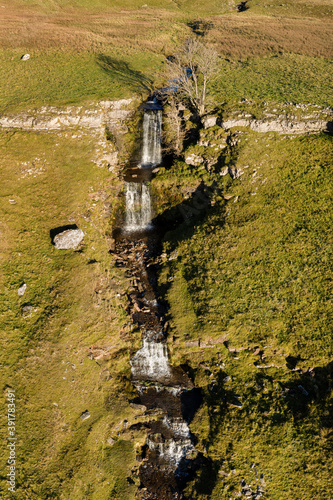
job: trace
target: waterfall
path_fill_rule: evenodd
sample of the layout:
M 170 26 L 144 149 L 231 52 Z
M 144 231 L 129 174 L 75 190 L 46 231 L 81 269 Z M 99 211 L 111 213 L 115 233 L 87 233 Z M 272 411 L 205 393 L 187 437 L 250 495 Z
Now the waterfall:
M 126 192 L 125 196 L 126 200 L 126 208 L 125 231 L 138 231 L 146 229 L 149 229 L 152 216 L 152 210 L 150 190 L 150 186 L 145 183 L 126 182 L 125 185 Z
M 135 354 L 131 360 L 131 368 L 132 376 L 137 379 L 148 380 L 152 380 L 160 382 L 170 378 L 171 372 L 169 364 L 167 348 L 165 343 L 150 341 L 145 338 L 143 340 L 143 347 Z
M 160 109 L 150 109 L 144 111 L 143 126 L 143 145 L 141 163 L 141 167 L 153 167 L 161 163 L 161 134 L 162 112 Z

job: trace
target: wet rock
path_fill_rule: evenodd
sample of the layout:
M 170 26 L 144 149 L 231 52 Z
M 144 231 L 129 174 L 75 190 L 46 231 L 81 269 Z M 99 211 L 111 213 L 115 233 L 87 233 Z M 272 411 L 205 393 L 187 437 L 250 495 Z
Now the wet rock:
M 23 296 L 26 290 L 27 286 L 25 283 L 17 290 L 19 291 L 17 291 L 19 296 Z
M 301 385 L 298 385 L 298 387 L 305 396 L 309 396 L 309 394 L 307 390 Z
M 73 249 L 77 248 L 79 244 L 80 244 L 84 237 L 84 232 L 80 229 L 70 229 L 56 235 L 53 241 L 56 249 Z

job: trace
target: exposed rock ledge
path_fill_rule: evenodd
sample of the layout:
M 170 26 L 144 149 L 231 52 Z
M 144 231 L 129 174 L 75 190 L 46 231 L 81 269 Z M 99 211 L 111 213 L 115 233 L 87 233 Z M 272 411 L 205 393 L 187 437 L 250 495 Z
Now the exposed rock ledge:
M 58 108 L 50 106 L 46 106 L 38 109 L 5 116 L 0 116 L 0 127 L 5 128 L 17 128 L 25 130 L 59 130 L 70 127 L 76 127 L 92 129 L 101 129 L 107 126 L 118 133 L 127 131 L 125 123 L 133 111 L 133 98 L 114 101 L 101 101 L 95 104 L 88 106 L 70 106 L 63 108 Z
M 253 131 L 262 133 L 275 132 L 286 134 L 302 134 L 306 133 L 333 132 L 333 116 L 331 120 L 305 121 L 273 120 L 273 121 L 239 118 L 241 119 L 230 119 L 222 122 L 220 126 L 226 130 L 236 127 L 250 127 Z
M 99 166 L 107 165 L 111 171 L 118 166 L 118 141 L 111 140 L 107 140 L 105 133 L 106 128 L 110 131 L 115 140 L 128 131 L 127 122 L 133 114 L 137 106 L 134 98 L 111 101 L 102 101 L 90 105 L 82 106 L 69 106 L 62 108 L 47 106 L 37 109 L 19 113 L 0 116 L 0 128 L 11 129 L 17 129 L 29 131 L 60 131 L 72 128 L 77 129 L 83 129 L 98 136 L 96 144 L 99 148 L 93 161 Z

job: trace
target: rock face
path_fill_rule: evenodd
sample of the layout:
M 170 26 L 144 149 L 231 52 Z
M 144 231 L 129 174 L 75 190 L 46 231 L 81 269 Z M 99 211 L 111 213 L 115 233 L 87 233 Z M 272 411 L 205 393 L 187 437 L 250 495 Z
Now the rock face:
M 274 120 L 270 121 L 262 120 L 251 120 L 243 118 L 233 119 L 224 121 L 221 126 L 226 130 L 228 130 L 234 127 L 250 127 L 253 131 L 261 133 L 274 132 L 285 134 L 293 134 L 316 133 L 323 131 L 332 132 L 332 122 L 324 120 L 311 121 L 281 120 Z
M 188 165 L 197 166 L 198 166 L 204 163 L 204 158 L 194 153 L 192 153 L 185 157 L 185 161 Z
M 217 121 L 217 117 L 212 115 L 211 116 L 207 116 L 203 118 L 202 122 L 205 129 L 215 126 Z
M 130 117 L 133 112 L 131 108 L 132 99 L 123 99 L 115 101 L 101 101 L 93 105 L 85 107 L 81 106 L 70 106 L 63 108 L 58 108 L 50 106 L 45 106 L 39 109 L 19 113 L 5 116 L 0 116 L 0 127 L 7 128 L 18 128 L 26 130 L 61 130 L 67 128 L 78 127 L 87 128 L 91 130 L 95 129 L 104 131 L 106 126 L 116 134 L 120 132 L 127 132 L 125 121 Z
M 95 135 L 98 141 L 95 160 L 93 160 L 96 165 L 100 167 L 107 165 L 111 172 L 118 166 L 118 149 L 117 144 L 122 142 L 121 137 L 128 131 L 127 122 L 134 113 L 135 106 L 133 106 L 134 99 L 121 99 L 116 101 L 101 101 L 92 105 L 82 106 L 71 106 L 60 108 L 49 106 L 45 106 L 36 110 L 30 110 L 15 114 L 4 115 L 0 116 L 0 128 L 55 132 L 71 129 L 79 129 Z M 107 130 L 115 140 L 110 140 L 106 136 Z
M 56 249 L 74 249 L 78 247 L 84 236 L 84 232 L 80 229 L 71 229 L 62 232 L 55 236 L 53 241 Z
M 27 286 L 25 283 L 17 290 L 19 291 L 17 291 L 19 296 L 23 296 L 26 290 Z

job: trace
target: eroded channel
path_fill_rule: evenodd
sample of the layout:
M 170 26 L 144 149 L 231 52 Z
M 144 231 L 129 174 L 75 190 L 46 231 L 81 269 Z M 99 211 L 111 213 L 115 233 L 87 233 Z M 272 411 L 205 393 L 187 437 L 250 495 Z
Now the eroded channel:
M 125 196 L 126 208 L 123 228 L 116 232 L 115 254 L 122 257 L 118 264 L 126 267 L 132 278 L 133 286 L 128 298 L 128 311 L 131 315 L 134 323 L 140 327 L 142 334 L 142 346 L 131 359 L 132 380 L 138 395 L 136 402 L 146 406 L 146 414 L 150 416 L 148 423 L 136 425 L 144 426 L 147 433 L 147 440 L 140 461 L 141 499 L 154 500 L 183 499 L 182 489 L 200 462 L 189 427 L 190 422 L 200 404 L 200 393 L 195 389 L 191 380 L 185 371 L 180 367 L 174 367 L 170 365 L 166 340 L 165 323 L 166 304 L 158 298 L 157 279 L 161 249 L 160 244 L 163 228 L 154 226 L 152 220 L 154 215 L 149 182 L 152 176 L 152 170 L 161 163 L 161 139 L 162 109 L 157 100 L 150 99 L 144 107 L 142 152 L 139 165 L 127 169 L 125 177 Z

